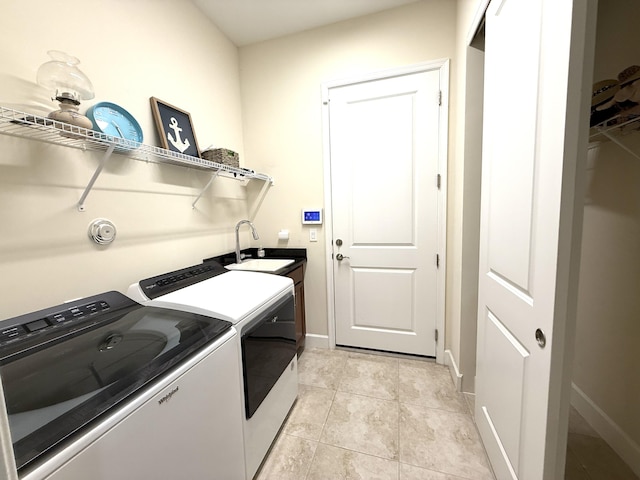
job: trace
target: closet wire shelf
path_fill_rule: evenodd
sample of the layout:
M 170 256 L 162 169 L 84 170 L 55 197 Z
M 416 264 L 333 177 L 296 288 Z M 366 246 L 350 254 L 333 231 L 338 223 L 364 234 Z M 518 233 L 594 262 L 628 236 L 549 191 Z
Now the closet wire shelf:
M 621 137 L 640 130 L 640 117 L 634 117 L 626 121 L 615 124 L 610 124 L 611 120 L 608 120 L 592 127 L 589 137 L 589 148 L 595 148 L 602 139 L 602 137 L 612 142 L 635 158 L 640 160 L 640 154 L 633 150 L 622 141 Z
M 22 138 L 89 151 L 100 151 L 105 152 L 103 158 L 78 203 L 78 208 L 84 211 L 84 201 L 111 154 L 116 153 L 140 161 L 155 163 L 165 163 L 209 171 L 215 174 L 198 196 L 193 205 L 199 200 L 204 192 L 218 175 L 239 180 L 248 180 L 255 179 L 263 181 L 269 185 L 273 185 L 273 179 L 268 175 L 226 165 L 121 138 L 111 136 L 91 130 L 0 106 L 0 134 Z

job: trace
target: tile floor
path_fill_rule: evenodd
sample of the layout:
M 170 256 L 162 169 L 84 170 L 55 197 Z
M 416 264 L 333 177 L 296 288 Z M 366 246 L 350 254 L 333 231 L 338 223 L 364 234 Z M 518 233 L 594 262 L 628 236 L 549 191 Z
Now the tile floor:
M 494 478 L 464 396 L 456 391 L 447 368 L 427 360 L 411 359 L 341 350 L 306 349 L 299 360 L 299 394 L 298 399 L 256 478 L 260 480 L 330 480 L 348 479 L 379 480 L 490 480 Z
M 635 480 L 639 479 L 613 450 L 589 425 L 573 407 L 570 412 L 565 475 L 565 480 Z
M 448 369 L 431 361 L 342 350 L 307 349 L 299 359 L 299 397 L 255 480 L 338 480 L 342 479 L 383 480 L 469 480 L 494 479 L 472 419 L 473 395 L 461 395 L 455 391 Z M 565 480 L 640 480 L 573 408 L 570 415 Z

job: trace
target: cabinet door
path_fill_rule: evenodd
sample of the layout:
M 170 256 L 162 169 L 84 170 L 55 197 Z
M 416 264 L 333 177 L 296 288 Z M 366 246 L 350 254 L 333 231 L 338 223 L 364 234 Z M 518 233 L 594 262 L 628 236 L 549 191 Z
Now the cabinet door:
M 299 356 L 302 352 L 305 345 L 306 329 L 305 312 L 304 289 L 303 281 L 295 285 L 295 295 L 296 299 L 295 310 L 296 343 Z

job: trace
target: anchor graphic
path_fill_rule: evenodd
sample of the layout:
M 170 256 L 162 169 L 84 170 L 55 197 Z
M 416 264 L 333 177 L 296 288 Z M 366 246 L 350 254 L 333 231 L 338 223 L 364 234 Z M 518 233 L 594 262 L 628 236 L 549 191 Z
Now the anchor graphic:
M 190 146 L 189 139 L 182 140 L 181 137 L 182 128 L 178 126 L 178 123 L 175 117 L 171 117 L 169 128 L 175 131 L 175 140 L 169 131 L 167 134 L 167 137 L 170 143 L 178 150 L 183 154 Z

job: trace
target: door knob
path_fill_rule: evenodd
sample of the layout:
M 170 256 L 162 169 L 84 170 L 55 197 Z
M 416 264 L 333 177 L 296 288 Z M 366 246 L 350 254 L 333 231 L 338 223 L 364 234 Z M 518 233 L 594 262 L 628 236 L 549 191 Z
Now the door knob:
M 346 258 L 351 258 L 347 256 L 342 255 L 344 254 L 339 253 L 337 254 L 336 255 L 336 259 L 339 261 L 341 261 Z
M 542 330 L 538 328 L 535 333 L 535 337 L 538 344 L 540 348 L 544 348 L 546 345 L 546 336 Z

